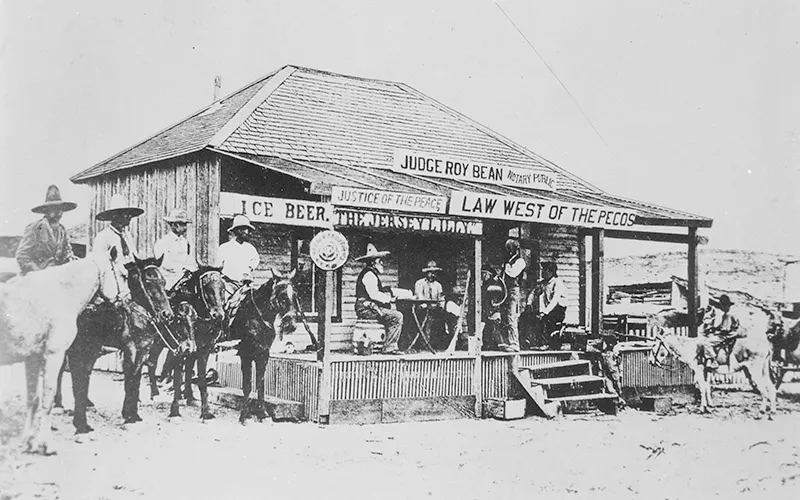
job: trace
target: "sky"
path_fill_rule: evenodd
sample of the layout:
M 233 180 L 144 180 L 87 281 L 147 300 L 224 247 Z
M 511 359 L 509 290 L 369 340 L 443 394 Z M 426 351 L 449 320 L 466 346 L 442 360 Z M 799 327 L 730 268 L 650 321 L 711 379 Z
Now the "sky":
M 71 1 L 54 2 L 1 0 L 0 23 L 0 234 L 20 234 L 26 224 L 38 218 L 29 209 L 43 202 L 48 184 L 58 184 L 64 198 L 80 203 L 79 209 L 64 215 L 66 227 L 88 220 L 88 189 L 71 184 L 69 177 L 182 119 L 212 101 L 214 76 L 221 75 L 225 95 L 287 64 L 370 78 L 403 82 L 509 138 L 610 193 L 714 218 L 713 228 L 700 231 L 714 247 L 800 255 L 800 29 L 800 2 L 620 0 L 615 2 L 514 0 L 297 1 Z M 682 249 L 672 245 L 607 241 L 607 255 Z

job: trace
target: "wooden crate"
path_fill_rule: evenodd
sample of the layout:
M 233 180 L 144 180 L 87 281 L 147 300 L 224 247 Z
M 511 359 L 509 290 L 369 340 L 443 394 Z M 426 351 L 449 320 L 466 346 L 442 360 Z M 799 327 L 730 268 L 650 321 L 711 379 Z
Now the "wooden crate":
M 484 402 L 484 418 L 494 418 L 502 420 L 512 420 L 524 418 L 526 411 L 526 399 L 520 399 L 488 398 Z

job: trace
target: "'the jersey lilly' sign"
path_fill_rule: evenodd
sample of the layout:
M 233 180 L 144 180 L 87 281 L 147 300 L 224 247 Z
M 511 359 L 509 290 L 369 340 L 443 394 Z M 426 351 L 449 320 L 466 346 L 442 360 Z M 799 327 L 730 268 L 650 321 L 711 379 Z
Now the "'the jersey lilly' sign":
M 556 180 L 553 172 L 500 165 L 496 165 L 468 158 L 456 158 L 399 149 L 394 152 L 391 170 L 402 173 L 447 179 L 469 181 L 491 184 L 552 191 L 556 189 Z
M 630 211 L 619 209 L 548 200 L 539 200 L 531 198 L 517 198 L 467 192 L 453 192 L 449 208 L 450 214 L 463 216 L 565 225 L 588 227 L 621 228 L 632 226 L 635 222 L 636 214 Z
M 335 208 L 335 227 L 356 227 L 377 228 L 404 231 L 412 231 L 467 235 L 482 235 L 483 223 L 478 220 L 468 220 L 443 217 L 390 213 L 384 213 L 361 210 L 354 210 L 342 208 Z
M 231 217 L 237 214 L 245 214 L 252 222 L 298 226 L 330 228 L 333 208 L 331 204 L 300 200 L 272 198 L 225 192 L 220 192 L 220 215 L 224 217 Z
M 440 196 L 436 196 L 364 189 L 334 186 L 332 187 L 331 204 L 338 206 L 350 206 L 410 212 L 435 213 L 446 213 L 447 198 Z

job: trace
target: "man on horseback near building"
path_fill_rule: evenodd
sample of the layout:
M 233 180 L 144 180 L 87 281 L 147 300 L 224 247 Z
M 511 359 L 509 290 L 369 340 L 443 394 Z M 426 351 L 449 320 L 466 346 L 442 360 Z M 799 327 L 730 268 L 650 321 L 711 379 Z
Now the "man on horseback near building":
M 98 253 L 110 259 L 119 288 L 121 298 L 128 297 L 130 293 L 127 282 L 127 271 L 124 265 L 134 262 L 135 250 L 132 246 L 132 238 L 128 229 L 131 220 L 145 212 L 141 208 L 130 206 L 121 194 L 114 194 L 110 201 L 109 208 L 96 214 L 96 219 L 100 221 L 109 221 L 110 225 L 105 228 L 96 235 L 93 246 L 93 252 Z
M 63 213 L 75 209 L 77 205 L 72 202 L 62 201 L 58 186 L 52 185 L 47 190 L 45 203 L 32 208 L 33 213 L 45 214 L 43 218 L 27 226 L 23 237 L 18 246 L 16 256 L 22 274 L 64 264 L 77 258 L 73 254 L 66 229 L 60 222 Z
M 715 369 L 719 367 L 717 360 L 718 354 L 721 348 L 725 348 L 727 356 L 729 359 L 733 344 L 738 336 L 740 323 L 738 319 L 731 313 L 730 309 L 733 303 L 727 295 L 723 293 L 718 300 L 719 308 L 724 312 L 719 322 L 711 325 L 704 328 L 703 354 L 705 362 L 705 367 L 709 369 Z
M 232 321 L 235 311 L 244 298 L 246 293 L 251 287 L 253 271 L 257 268 L 260 262 L 260 257 L 255 247 L 249 242 L 251 234 L 255 229 L 245 215 L 236 215 L 233 220 L 233 224 L 228 231 L 233 238 L 219 247 L 215 266 L 220 267 L 226 289 L 228 304 L 227 316 Z
M 154 245 L 154 257 L 163 259 L 160 267 L 166 282 L 165 288 L 170 294 L 176 288 L 176 284 L 189 273 L 193 272 L 198 269 L 194 249 L 186 236 L 188 226 L 191 222 L 185 210 L 175 208 L 163 219 L 168 224 L 170 231 L 160 238 Z

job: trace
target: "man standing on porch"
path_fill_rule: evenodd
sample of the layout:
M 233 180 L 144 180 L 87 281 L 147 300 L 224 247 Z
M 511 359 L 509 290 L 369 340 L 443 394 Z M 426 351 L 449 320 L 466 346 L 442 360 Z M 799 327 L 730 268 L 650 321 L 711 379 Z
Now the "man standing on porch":
M 510 237 L 505 243 L 505 249 L 508 257 L 503 269 L 503 278 L 508 292 L 508 296 L 501 309 L 501 323 L 507 336 L 505 344 L 499 346 L 500 350 L 508 352 L 519 352 L 520 348 L 519 335 L 519 322 L 522 306 L 521 280 L 526 264 L 520 253 L 519 240 Z
M 365 256 L 356 257 L 355 261 L 363 261 L 366 265 L 359 275 L 356 282 L 356 296 L 355 311 L 358 318 L 365 319 L 377 319 L 385 328 L 386 334 L 382 353 L 387 354 L 402 354 L 398 345 L 403 323 L 403 316 L 401 312 L 391 308 L 391 304 L 396 299 L 381 285 L 380 276 L 383 272 L 382 258 L 391 253 L 387 251 L 378 251 L 373 244 L 369 242 Z

